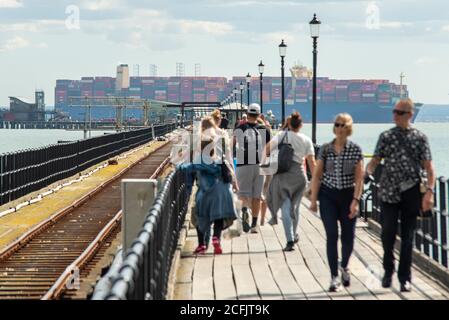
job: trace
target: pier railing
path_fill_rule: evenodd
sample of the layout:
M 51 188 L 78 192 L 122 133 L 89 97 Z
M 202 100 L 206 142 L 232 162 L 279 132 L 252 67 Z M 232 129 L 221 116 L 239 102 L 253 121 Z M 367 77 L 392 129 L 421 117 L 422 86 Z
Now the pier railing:
M 448 253 L 449 249 L 448 244 L 449 237 L 448 228 L 449 219 L 448 210 L 448 200 L 449 180 L 444 177 L 440 177 L 436 182 L 435 191 L 435 210 L 436 214 L 432 218 L 422 219 L 418 219 L 415 237 L 415 245 L 416 249 L 441 265 L 447 268 L 449 263 L 448 258 Z M 383 166 L 379 166 L 374 175 L 374 181 L 370 182 L 369 189 L 365 190 L 361 208 L 361 214 L 366 218 L 370 218 L 381 224 L 381 201 L 378 195 L 380 175 Z
M 24 150 L 0 155 L 0 206 L 30 193 L 41 189 L 55 182 L 72 176 L 98 163 L 150 141 L 175 129 L 175 123 L 156 126 L 150 128 L 105 135 L 84 140 L 56 144 L 40 148 Z
M 146 217 L 143 226 L 130 248 L 124 248 L 126 255 L 120 266 L 113 266 L 117 273 L 113 275 L 106 275 L 112 278 L 109 282 L 110 288 L 96 288 L 92 299 L 123 300 L 164 300 L 167 296 L 169 276 L 173 258 L 178 242 L 179 234 L 184 222 L 190 196 L 190 190 L 187 185 L 186 176 L 181 170 L 175 170 L 165 180 L 152 207 Z

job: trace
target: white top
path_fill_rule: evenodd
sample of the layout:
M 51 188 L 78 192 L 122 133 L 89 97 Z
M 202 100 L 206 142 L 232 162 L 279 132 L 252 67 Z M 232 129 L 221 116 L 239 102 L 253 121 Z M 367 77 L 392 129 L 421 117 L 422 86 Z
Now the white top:
M 310 155 L 314 155 L 314 149 L 312 140 L 307 136 L 302 133 L 298 132 L 288 131 L 288 136 L 284 139 L 284 143 L 290 143 L 294 150 L 293 161 L 298 162 L 296 163 L 303 164 L 304 158 Z M 282 139 L 285 135 L 285 131 L 280 131 L 270 142 L 271 149 L 272 151 L 276 149 Z

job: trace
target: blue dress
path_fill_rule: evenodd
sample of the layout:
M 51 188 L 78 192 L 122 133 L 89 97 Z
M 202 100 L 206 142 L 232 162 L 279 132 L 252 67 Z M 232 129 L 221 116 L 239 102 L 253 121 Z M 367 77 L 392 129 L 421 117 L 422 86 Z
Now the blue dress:
M 231 221 L 236 219 L 236 213 L 233 201 L 231 184 L 223 182 L 221 176 L 221 165 L 214 162 L 210 164 L 195 162 L 193 163 L 180 164 L 178 168 L 182 169 L 190 178 L 195 174 L 198 184 L 198 189 L 195 200 L 197 209 L 197 226 L 201 232 L 205 233 L 209 231 L 212 224 L 215 220 L 224 219 L 229 222 L 224 224 L 225 228 L 229 226 Z

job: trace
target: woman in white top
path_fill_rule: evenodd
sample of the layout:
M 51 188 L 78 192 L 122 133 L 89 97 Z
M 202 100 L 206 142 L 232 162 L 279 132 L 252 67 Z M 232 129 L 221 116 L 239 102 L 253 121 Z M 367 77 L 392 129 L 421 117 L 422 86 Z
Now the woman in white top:
M 270 185 L 267 197 L 267 202 L 273 218 L 270 223 L 274 224 L 277 223 L 277 212 L 280 208 L 282 212 L 282 217 L 287 243 L 284 251 L 290 251 L 294 250 L 294 246 L 299 240 L 296 232 L 299 220 L 299 209 L 301 200 L 307 181 L 304 165 L 305 158 L 313 172 L 315 165 L 314 148 L 311 139 L 300 132 L 302 125 L 302 119 L 299 112 L 294 112 L 291 116 L 288 123 L 288 130 L 281 132 L 270 141 L 267 145 L 267 154 L 276 149 L 285 135 L 284 143 L 290 143 L 294 151 L 293 158 L 293 163 L 289 171 L 274 175 Z

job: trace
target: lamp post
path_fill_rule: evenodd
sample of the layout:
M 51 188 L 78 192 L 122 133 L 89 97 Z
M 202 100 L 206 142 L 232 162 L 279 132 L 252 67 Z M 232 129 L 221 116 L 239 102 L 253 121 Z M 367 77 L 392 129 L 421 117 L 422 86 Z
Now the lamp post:
M 240 109 L 243 110 L 243 94 L 244 86 L 243 82 L 240 82 L 239 88 L 240 90 Z
M 285 119 L 285 91 L 284 86 L 285 88 L 284 81 L 284 59 L 286 55 L 287 46 L 284 42 L 284 40 L 283 39 L 281 43 L 279 46 L 279 54 L 281 58 L 281 101 L 282 113 L 282 117 L 281 122 L 284 123 Z
M 261 60 L 258 66 L 258 68 L 260 76 L 260 101 L 261 113 L 263 113 L 263 79 L 264 65 Z
M 236 87 L 234 87 L 233 92 L 234 98 L 234 102 L 237 103 L 237 97 L 238 91 Z M 241 115 L 240 116 L 241 118 Z
M 251 75 L 248 73 L 246 76 L 247 92 L 247 104 L 249 107 L 250 103 L 250 87 L 251 79 Z
M 312 110 L 312 142 L 316 145 L 316 138 L 317 106 L 317 66 L 317 42 L 319 35 L 321 21 L 317 20 L 316 13 L 313 18 L 310 22 L 310 33 L 313 40 L 313 87 Z

